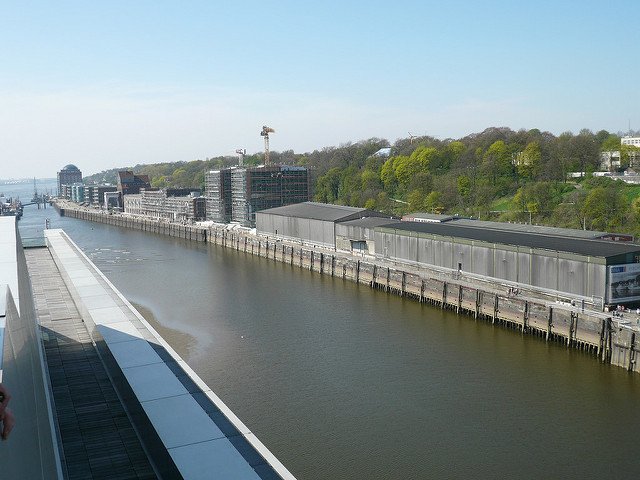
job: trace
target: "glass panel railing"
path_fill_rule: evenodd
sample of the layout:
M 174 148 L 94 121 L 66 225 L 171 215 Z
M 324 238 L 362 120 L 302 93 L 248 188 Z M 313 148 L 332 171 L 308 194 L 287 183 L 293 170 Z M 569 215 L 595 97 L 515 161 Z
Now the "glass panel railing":
M 42 237 L 32 237 L 22 238 L 22 244 L 24 248 L 35 248 L 46 247 L 46 240 L 44 236 L 40 236 Z

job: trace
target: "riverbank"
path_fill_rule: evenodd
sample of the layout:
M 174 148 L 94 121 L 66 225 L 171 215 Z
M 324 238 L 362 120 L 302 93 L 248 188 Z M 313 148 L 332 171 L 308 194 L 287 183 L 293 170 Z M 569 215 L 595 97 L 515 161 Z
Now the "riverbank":
M 347 253 L 321 249 L 257 235 L 247 229 L 217 224 L 206 226 L 175 224 L 148 218 L 117 214 L 113 215 L 64 202 L 54 205 L 61 215 L 195 241 L 211 243 L 242 252 L 274 260 L 323 274 L 341 278 L 406 297 L 466 313 L 493 323 L 500 323 L 524 333 L 540 336 L 549 341 L 563 342 L 568 347 L 586 351 L 603 361 L 639 373 L 640 368 L 636 362 L 639 330 L 636 315 L 631 319 L 612 317 L 607 313 L 583 307 L 577 308 L 553 295 L 543 296 L 522 290 L 516 296 L 503 285 L 490 279 L 474 277 L 457 272 L 423 268 L 419 266 L 394 263 L 375 258 L 356 257 Z
M 172 346 L 176 351 L 189 352 L 193 346 L 198 341 L 193 336 L 179 330 L 174 329 L 164 325 L 159 321 L 153 311 L 147 307 L 135 302 L 130 302 L 132 305 L 155 330 L 164 338 L 172 337 Z M 182 354 L 182 358 L 187 362 L 189 362 L 190 356 Z

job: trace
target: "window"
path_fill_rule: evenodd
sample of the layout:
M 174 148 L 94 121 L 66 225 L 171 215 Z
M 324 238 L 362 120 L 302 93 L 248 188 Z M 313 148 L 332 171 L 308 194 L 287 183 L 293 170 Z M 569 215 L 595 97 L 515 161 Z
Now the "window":
M 352 251 L 365 252 L 367 249 L 367 245 L 366 241 L 359 241 L 351 240 L 351 247 Z

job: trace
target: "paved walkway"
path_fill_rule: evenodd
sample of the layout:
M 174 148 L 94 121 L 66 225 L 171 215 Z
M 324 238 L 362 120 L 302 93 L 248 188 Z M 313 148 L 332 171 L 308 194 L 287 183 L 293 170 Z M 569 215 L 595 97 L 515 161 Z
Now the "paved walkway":
M 87 330 L 48 249 L 44 248 L 32 248 L 25 251 L 34 297 L 35 306 L 41 329 L 53 394 L 56 420 L 62 445 L 61 458 L 69 479 L 153 479 L 157 478 L 98 355 Z

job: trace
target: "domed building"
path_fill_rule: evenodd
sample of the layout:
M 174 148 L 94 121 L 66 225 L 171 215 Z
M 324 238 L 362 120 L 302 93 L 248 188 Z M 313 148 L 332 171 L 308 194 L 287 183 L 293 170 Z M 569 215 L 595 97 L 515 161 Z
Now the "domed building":
M 82 183 L 82 172 L 76 166 L 72 164 L 67 164 L 61 171 L 57 172 L 57 180 L 58 196 L 64 196 L 63 189 L 63 185 L 72 185 L 75 183 Z

